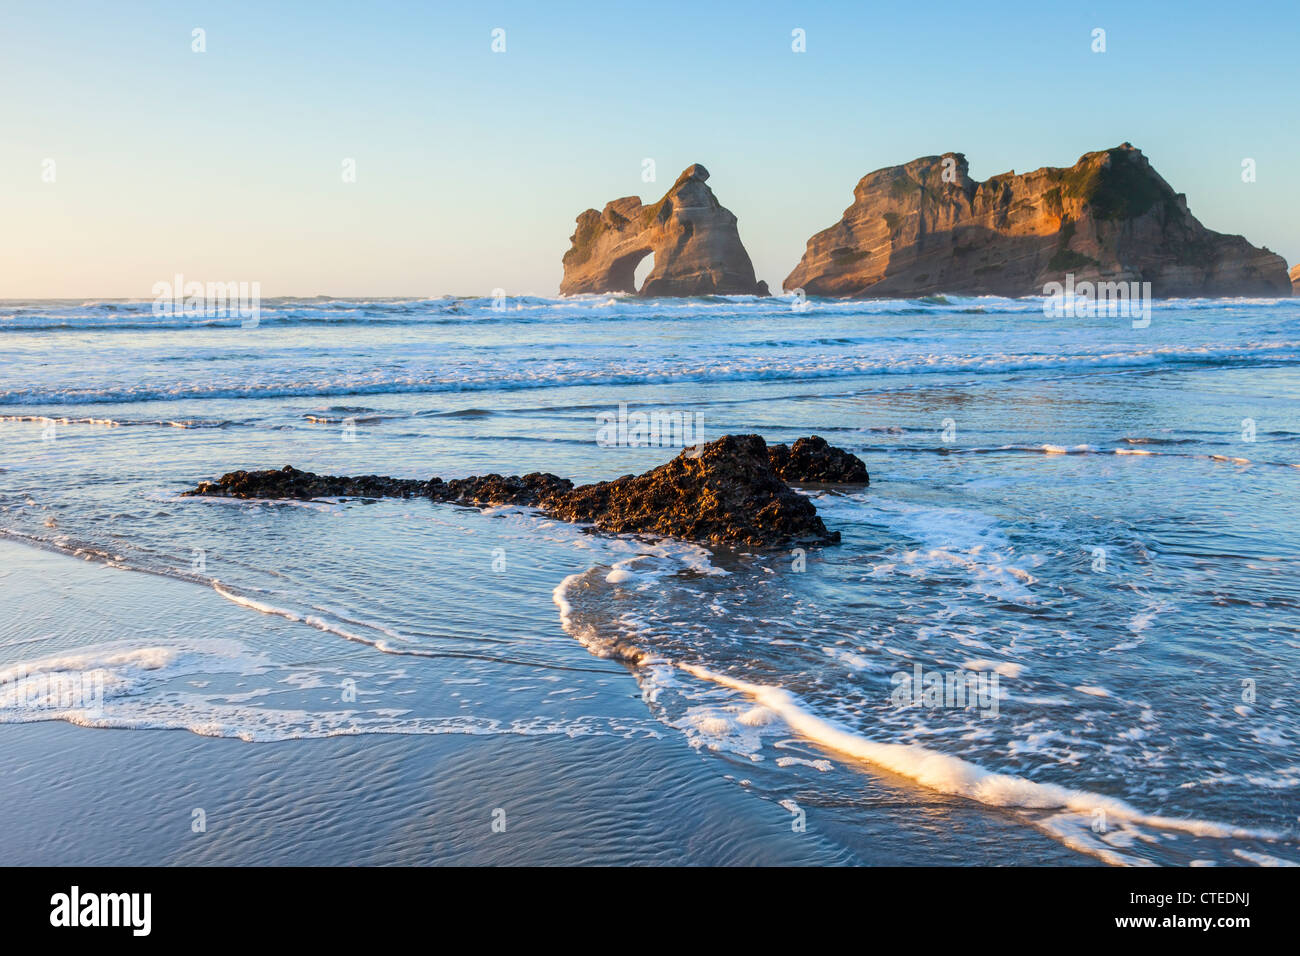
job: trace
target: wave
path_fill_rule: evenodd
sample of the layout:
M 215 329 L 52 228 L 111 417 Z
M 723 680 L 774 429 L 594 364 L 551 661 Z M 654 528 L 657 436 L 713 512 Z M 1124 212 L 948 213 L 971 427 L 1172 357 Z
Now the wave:
M 994 296 L 942 295 L 911 299 L 829 299 L 809 297 L 797 311 L 793 297 L 713 296 L 682 298 L 646 298 L 609 294 L 556 297 L 521 295 L 502 299 L 480 296 L 424 298 L 335 299 L 327 297 L 260 299 L 258 327 L 312 326 L 459 325 L 553 322 L 557 319 L 594 321 L 686 317 L 704 312 L 717 317 L 750 317 L 756 314 L 788 311 L 797 318 L 841 314 L 870 316 L 999 315 L 1043 316 L 1043 297 L 1010 298 Z M 153 300 L 118 300 L 0 300 L 0 333 L 50 331 L 129 331 L 242 328 L 244 320 L 240 315 L 206 315 L 199 311 L 155 315 Z M 1193 313 L 1217 309 L 1241 313 L 1289 306 L 1290 299 L 1205 299 L 1153 300 L 1153 312 Z
M 1072 849 L 1114 865 L 1139 865 L 1201 851 L 1194 841 L 1242 843 L 1252 851 L 1295 848 L 1294 832 L 1225 823 L 1195 815 L 1180 816 L 1148 812 L 1121 796 L 1040 779 L 1034 771 L 1003 772 L 933 746 L 897 738 L 910 735 L 909 725 L 876 721 L 862 729 L 840 720 L 837 712 L 861 691 L 865 673 L 882 669 L 879 662 L 850 653 L 839 641 L 819 648 L 849 668 L 849 689 L 836 691 L 825 671 L 809 669 L 804 652 L 816 647 L 817 637 L 781 639 L 762 634 L 761 648 L 753 643 L 766 607 L 755 594 L 732 607 L 733 619 L 708 593 L 687 585 L 681 597 L 646 615 L 612 604 L 628 582 L 618 564 L 567 576 L 552 594 L 564 630 L 597 656 L 621 661 L 631 668 L 654 715 L 681 733 L 693 747 L 731 754 L 743 762 L 747 778 L 762 774 L 764 739 L 782 750 L 793 734 L 827 756 L 841 755 L 862 770 L 876 767 L 934 792 L 958 797 L 1007 812 Z M 993 549 L 1008 550 L 997 524 L 972 522 L 973 513 L 886 501 L 884 510 L 895 530 L 923 542 L 941 533 L 954 538 L 948 553 L 970 557 L 976 581 L 999 568 L 1010 570 L 1005 555 L 988 553 Z M 772 761 L 784 774 L 766 778 L 765 789 L 808 784 L 796 775 L 801 767 L 828 774 L 834 767 L 828 760 L 782 757 Z M 1013 680 L 1021 677 L 1026 667 L 1017 661 L 966 658 L 965 668 L 987 669 Z M 817 700 L 815 705 L 786 686 L 788 680 L 802 681 Z M 1166 844 L 1153 830 L 1186 835 L 1188 845 Z M 640 597 L 625 596 L 618 601 L 659 601 L 662 586 Z M 1232 844 L 1209 852 L 1210 857 L 1236 852 Z M 1076 692 L 1094 695 L 1099 689 L 1082 684 Z M 1018 585 L 1030 589 L 1035 581 L 1027 575 Z M 861 508 L 864 502 L 845 502 L 840 507 Z
M 406 370 L 398 377 L 296 382 L 250 381 L 241 377 L 240 383 L 55 387 L 37 386 L 0 390 L 0 405 L 119 404 L 165 400 L 236 399 L 532 390 L 586 386 L 632 386 L 658 384 L 822 381 L 867 376 L 945 375 L 996 375 L 1021 372 L 1054 373 L 1141 370 L 1164 368 L 1300 364 L 1300 341 L 1271 344 L 1173 346 L 1123 352 L 1060 354 L 912 355 L 889 360 L 870 353 L 802 360 L 759 355 L 725 362 L 712 355 L 679 362 L 676 369 L 657 362 L 642 370 L 612 371 L 608 363 L 559 359 L 541 363 L 485 361 L 421 370 Z
M 991 771 L 970 762 L 917 745 L 876 742 L 814 713 L 791 693 L 779 687 L 752 683 L 718 673 L 697 665 L 679 664 L 679 669 L 695 677 L 740 692 L 775 713 L 796 733 L 829 749 L 897 773 L 938 792 L 964 797 L 991 806 L 1030 809 L 1066 809 L 1090 816 L 1102 810 L 1113 821 L 1128 822 L 1205 837 L 1276 840 L 1285 838 L 1285 834 L 1273 831 L 1237 827 L 1204 820 L 1165 817 L 1141 812 L 1118 798 Z
M 555 664 L 540 658 L 526 658 L 519 655 L 496 655 L 451 648 L 421 646 L 411 637 L 381 624 L 355 620 L 347 627 L 322 609 L 296 610 L 268 603 L 215 580 L 211 585 L 217 594 L 233 603 L 267 615 L 280 617 L 294 623 L 301 623 L 352 642 L 364 644 L 388 655 L 433 658 L 460 658 L 546 669 L 575 670 L 572 666 Z
M 955 447 L 944 445 L 861 445 L 853 450 L 860 452 L 888 452 L 894 454 L 906 454 L 948 456 L 1024 454 L 1028 455 L 1069 456 L 1103 455 L 1143 457 L 1157 457 L 1163 460 L 1196 460 L 1243 465 L 1289 468 L 1300 467 L 1298 463 L 1254 459 L 1214 452 L 1162 451 L 1141 447 L 1126 447 L 1108 448 L 1087 444 L 1069 446 L 1045 443 L 1037 445 L 1017 444 L 986 446 Z M 1168 444 L 1226 444 L 1222 442 L 1187 439 Z M 897 429 L 894 434 L 907 434 L 903 429 Z M 833 428 L 819 428 L 818 431 L 829 432 Z M 842 430 L 861 431 L 855 428 Z M 887 429 L 871 429 L 876 432 Z
M 225 419 L 201 419 L 197 418 L 175 419 L 127 419 L 119 417 L 73 417 L 54 415 L 23 415 L 0 415 L 0 422 L 11 423 L 33 423 L 63 425 L 90 425 L 108 427 L 141 426 L 164 427 L 186 429 L 224 428 L 243 423 Z
M 276 694 L 334 685 L 350 675 L 349 671 L 321 665 L 304 672 L 303 664 L 289 668 L 233 639 L 173 639 L 164 644 L 141 646 L 132 642 L 110 642 L 0 668 L 0 724 L 61 720 L 74 725 L 96 728 L 185 730 L 203 736 L 262 742 L 371 734 L 458 734 L 473 735 L 658 737 L 660 733 L 652 723 L 638 719 L 582 715 L 568 718 L 540 716 L 503 720 L 471 715 L 417 716 L 400 710 L 364 709 L 359 705 L 336 709 L 275 706 Z M 219 677 L 258 678 L 266 686 L 247 692 L 220 692 L 210 685 Z

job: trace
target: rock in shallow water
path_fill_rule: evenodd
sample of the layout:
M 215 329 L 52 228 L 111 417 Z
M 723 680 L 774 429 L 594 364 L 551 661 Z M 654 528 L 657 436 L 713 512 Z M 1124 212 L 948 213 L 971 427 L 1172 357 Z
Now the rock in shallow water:
M 532 473 L 522 476 L 504 476 L 492 474 L 445 481 L 437 476 L 427 481 L 368 475 L 356 477 L 321 475 L 302 471 L 287 465 L 278 470 L 238 471 L 228 473 L 215 482 L 204 481 L 185 495 L 269 499 L 307 499 L 329 497 L 392 497 L 401 498 L 426 497 L 433 500 L 478 505 L 514 505 L 537 506 L 543 499 L 572 489 L 572 482 L 549 473 Z
M 811 500 L 790 488 L 773 471 L 764 439 L 757 435 L 724 436 L 699 448 L 686 450 L 671 461 L 640 476 L 630 476 L 578 488 L 542 503 L 547 513 L 568 521 L 591 522 L 602 531 L 649 533 L 718 544 L 728 542 L 760 546 L 796 541 L 838 543 L 840 533 L 827 531 Z
M 251 498 L 384 497 L 421 497 L 480 506 L 509 504 L 536 507 L 556 519 L 590 524 L 608 533 L 642 533 L 716 544 L 741 544 L 759 547 L 796 543 L 837 544 L 840 533 L 827 530 L 812 501 L 789 487 L 784 480 L 833 483 L 867 483 L 867 474 L 861 460 L 815 436 L 769 449 L 760 435 L 728 435 L 693 449 L 648 472 L 575 488 L 571 481 L 546 472 L 510 477 L 493 474 L 446 481 L 436 477 L 426 481 L 369 475 L 356 477 L 318 475 L 286 466 L 278 470 L 230 472 L 215 482 L 202 482 L 187 495 Z
M 869 475 L 863 462 L 857 456 L 831 445 L 822 437 L 815 435 L 798 439 L 790 446 L 779 444 L 770 446 L 768 450 L 772 468 L 782 480 L 799 484 L 869 484 Z
M 202 481 L 189 495 L 274 499 L 306 499 L 326 497 L 424 497 L 431 482 L 375 476 L 346 477 L 319 475 L 286 466 L 277 470 L 237 471 L 225 474 L 216 482 Z
M 504 505 L 538 506 L 544 500 L 573 488 L 573 482 L 550 473 L 533 472 L 523 476 L 503 476 L 495 474 L 457 479 L 444 483 L 437 478 L 431 480 L 429 497 L 440 500 L 479 505 Z

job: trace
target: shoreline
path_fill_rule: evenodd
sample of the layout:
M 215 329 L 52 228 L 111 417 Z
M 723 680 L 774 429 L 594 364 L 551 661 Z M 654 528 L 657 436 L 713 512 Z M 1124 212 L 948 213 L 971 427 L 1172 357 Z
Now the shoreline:
M 0 726 L 9 757 L 0 790 L 0 820 L 11 865 L 605 864 L 697 865 L 1000 864 L 1007 837 L 1038 844 L 1037 852 L 1060 865 L 1096 863 L 990 810 L 908 786 L 906 781 L 859 768 L 863 803 L 857 807 L 819 806 L 814 795 L 797 794 L 809 817 L 806 832 L 794 832 L 789 811 L 772 796 L 755 793 L 691 749 L 677 732 L 665 725 L 657 737 L 366 733 L 256 742 L 169 729 L 86 727 L 54 719 Z M 92 579 L 112 574 L 111 589 L 128 608 L 134 593 L 178 591 L 207 618 L 232 620 L 247 635 L 268 621 L 264 615 L 249 615 L 200 584 L 127 570 L 6 539 L 0 545 L 6 599 L 25 591 L 60 594 L 60 609 L 48 614 L 49 623 L 75 628 L 108 612 Z M 648 720 L 634 674 L 611 664 L 623 686 L 621 711 Z M 507 832 L 492 833 L 492 811 L 506 809 Z M 206 832 L 192 832 L 195 809 L 204 810 Z
M 793 330 L 783 305 L 544 305 L 499 327 L 446 325 L 436 309 L 285 309 L 273 352 L 224 331 L 99 330 L 108 314 L 32 316 L 86 327 L 86 342 L 12 333 L 50 364 L 16 372 L 34 378 L 22 400 L 178 394 L 168 405 L 97 407 L 84 425 L 70 403 L 58 428 L 13 419 L 4 488 L 5 533 L 53 551 L 14 551 L 0 566 L 9 612 L 3 659 L 42 674 L 102 672 L 110 691 L 102 715 L 67 719 L 121 730 L 96 737 L 71 724 L 9 726 L 22 751 L 76 747 L 94 773 L 93 749 L 127 747 L 141 766 L 107 781 L 131 800 L 151 800 L 186 770 L 173 751 L 236 776 L 254 749 L 271 778 L 296 764 L 301 794 L 324 793 L 323 775 L 366 766 L 383 813 L 372 820 L 364 798 L 337 810 L 363 848 L 424 812 L 426 799 L 359 755 L 380 744 L 395 763 L 468 766 L 424 777 L 454 804 L 510 780 L 525 805 L 559 773 L 592 798 L 583 812 L 622 817 L 588 847 L 592 860 L 714 860 L 694 847 L 676 795 L 723 807 L 735 824 L 732 860 L 771 861 L 762 832 L 787 845 L 796 806 L 835 859 L 874 863 L 1235 864 L 1289 858 L 1294 782 L 1277 749 L 1295 733 L 1288 621 L 1297 432 L 1290 404 L 1299 306 L 1200 306 L 1136 334 L 1127 324 L 1049 320 L 1025 305 L 963 302 L 919 309 L 846 306 L 809 311 Z M 676 450 L 602 443 L 600 424 L 622 408 L 705 425 L 704 444 L 753 433 L 769 454 L 720 457 L 719 471 L 758 513 L 788 485 L 777 448 L 817 434 L 874 466 L 870 488 L 832 494 L 821 468 L 790 475 L 841 545 L 809 549 L 713 548 L 632 538 L 618 529 L 671 516 L 700 531 L 695 485 L 669 481 L 643 511 L 637 490 Z M 204 478 L 288 461 L 311 471 L 288 475 L 292 490 L 350 492 L 349 501 L 266 500 L 255 481 L 250 498 L 183 495 Z M 893 696 L 896 673 L 1000 680 L 999 706 L 900 708 Z M 572 480 L 608 528 L 511 503 L 531 472 Z M 267 854 L 311 841 L 280 791 L 264 805 L 238 794 L 217 811 L 264 822 Z M 259 386 L 277 394 L 325 391 L 361 380 L 385 394 L 373 400 L 210 398 Z M 447 820 L 444 844 L 426 858 L 483 859 L 472 814 Z M 1243 705 L 1238 686 L 1201 666 L 1222 653 L 1259 675 L 1263 702 Z M 453 477 L 433 495 L 372 499 L 375 470 L 426 490 L 434 470 Z M 557 860 L 571 861 L 582 818 L 558 808 L 546 819 Z M 38 832 L 76 824 L 28 792 L 14 794 Z M 1238 514 L 1231 557 L 1222 556 L 1221 513 Z M 6 719 L 45 718 L 28 693 Z M 634 673 L 599 652 L 608 645 L 636 654 Z M 163 727 L 241 739 L 196 743 Z M 741 527 L 724 501 L 715 528 Z M 1093 831 L 1087 809 L 1105 811 L 1107 832 Z M 341 349 L 364 357 L 356 368 L 334 362 Z M 553 389 L 519 397 L 522 380 Z M 88 771 L 54 757 L 68 779 Z M 436 380 L 449 393 L 410 393 Z M 369 325 L 372 311 L 405 323 Z M 249 860 L 253 843 L 220 859 Z M 272 819 L 300 835 L 275 837 Z M 122 361 L 97 363 L 106 346 Z

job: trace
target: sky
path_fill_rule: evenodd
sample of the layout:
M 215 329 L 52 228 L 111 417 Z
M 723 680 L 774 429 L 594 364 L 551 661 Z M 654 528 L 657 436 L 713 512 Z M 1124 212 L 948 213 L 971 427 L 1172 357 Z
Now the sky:
M 556 294 L 576 215 L 624 195 L 655 201 L 690 163 L 704 163 L 719 201 L 734 212 L 759 276 L 777 290 L 814 233 L 838 221 L 859 178 L 874 169 L 949 151 L 965 152 L 973 178 L 1073 163 L 1082 153 L 1132 141 L 1210 229 L 1243 235 L 1294 263 L 1300 260 L 1300 13 L 1295 2 L 947 2 L 659 3 L 169 2 L 2 2 L 0 15 L 0 298 L 151 297 L 153 284 L 181 272 L 189 281 L 259 281 L 263 295 L 407 296 Z M 1093 30 L 1105 29 L 1106 52 L 1093 52 Z M 1244 159 L 1255 160 L 1256 181 L 1242 182 Z M 646 158 L 654 160 L 657 182 L 641 181 Z M 791 49 L 795 29 L 805 31 L 806 51 Z M 504 30 L 504 53 L 491 50 L 497 29 Z M 205 52 L 193 51 L 195 29 L 203 30 Z M 355 162 L 355 182 L 343 181 L 346 160 Z

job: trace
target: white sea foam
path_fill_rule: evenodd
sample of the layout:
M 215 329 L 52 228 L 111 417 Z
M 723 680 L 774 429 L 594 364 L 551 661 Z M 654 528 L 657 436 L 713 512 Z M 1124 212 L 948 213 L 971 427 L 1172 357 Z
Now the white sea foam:
M 823 772 L 829 772 L 834 770 L 834 764 L 825 758 L 809 759 L 790 756 L 781 756 L 775 761 L 778 766 L 784 768 L 792 766 L 805 766 Z
M 1227 825 L 1203 820 L 1169 818 L 1144 813 L 1115 797 L 990 771 L 970 762 L 916 745 L 876 742 L 811 712 L 797 697 L 782 688 L 746 682 L 696 665 L 682 664 L 678 667 L 695 677 L 738 691 L 779 715 L 794 732 L 832 750 L 894 772 L 939 792 L 962 796 L 987 805 L 1035 810 L 1064 809 L 1091 816 L 1101 810 L 1111 820 L 1215 838 L 1280 839 L 1282 834 Z
M 297 622 L 303 619 L 300 615 L 292 611 L 269 604 L 235 592 L 224 587 L 219 582 L 213 581 L 213 588 L 219 595 L 234 603 L 257 611 L 264 614 L 279 616 L 291 621 Z
M 1041 560 L 1036 556 L 1018 556 L 995 516 L 967 509 L 925 505 L 873 495 L 818 496 L 818 509 L 829 515 L 841 514 L 848 518 L 876 525 L 900 537 L 899 549 L 876 564 L 875 573 L 900 573 L 916 576 L 955 570 L 966 573 L 970 591 L 1001 600 L 1030 604 L 1037 600 L 1033 588 L 1038 579 L 1022 564 L 1036 565 Z M 907 548 L 908 540 L 922 544 L 920 548 Z
M 1300 866 L 1297 862 L 1280 858 L 1273 855 L 1237 848 L 1233 852 L 1238 857 L 1261 866 L 1270 867 L 1295 867 Z
M 334 687 L 355 671 L 328 667 L 307 668 L 282 664 L 234 639 L 173 639 L 164 644 L 135 645 L 125 641 L 90 646 L 28 660 L 0 669 L 0 724 L 60 720 L 79 726 L 105 728 L 186 730 L 201 735 L 260 742 L 364 734 L 447 734 L 547 736 L 660 736 L 652 722 L 620 717 L 587 716 L 561 717 L 539 715 L 503 721 L 480 715 L 418 716 L 397 708 L 364 709 L 360 704 L 330 709 L 276 706 L 275 695 L 286 691 L 300 695 L 313 688 Z M 50 675 L 75 675 L 101 691 L 97 700 L 60 703 L 46 692 Z M 255 682 L 252 688 L 217 690 L 214 677 L 229 688 L 233 681 Z M 176 690 L 180 681 L 194 690 Z
M 963 663 L 961 668 L 972 671 L 992 671 L 1002 676 L 1014 679 L 1020 677 L 1024 670 L 1024 665 L 1012 662 L 997 662 L 985 659 L 973 659 Z
M 1193 818 L 1167 817 L 1143 812 L 1119 797 L 986 769 L 978 764 L 919 744 L 876 740 L 819 714 L 783 687 L 752 683 L 697 664 L 673 663 L 648 654 L 638 672 L 648 704 L 656 702 L 671 688 L 675 700 L 693 700 L 682 716 L 667 721 L 683 732 L 694 747 L 728 752 L 761 763 L 764 741 L 783 727 L 820 746 L 908 778 L 929 789 L 1024 814 L 1026 823 L 1046 832 L 1069 847 L 1115 865 L 1136 865 L 1148 862 L 1136 848 L 1159 841 L 1147 831 L 1173 831 L 1201 839 L 1267 841 L 1287 840 L 1286 834 Z M 566 597 L 583 575 L 570 576 L 554 593 L 566 629 L 592 648 L 603 648 L 613 638 L 579 632 L 585 626 Z M 743 695 L 749 704 L 690 693 L 672 677 L 674 671 Z M 1017 663 L 975 658 L 965 663 L 968 668 L 992 669 L 1008 677 L 1021 677 L 1025 668 Z M 778 757 L 777 766 L 803 766 L 801 758 Z M 1059 735 L 1061 744 L 1079 744 L 1080 740 Z M 638 662 L 623 649 L 623 659 Z M 1106 825 L 1097 833 L 1099 818 Z M 1067 700 L 1050 702 L 1066 707 Z
M 314 379 L 304 380 L 299 370 L 304 364 L 319 364 L 320 353 L 310 348 L 282 368 L 264 369 L 256 378 L 237 370 L 222 373 L 215 364 L 196 380 L 192 371 L 168 381 L 157 376 L 59 382 L 35 381 L 0 390 L 0 405 L 118 404 L 167 400 L 230 399 L 489 392 L 581 386 L 628 386 L 653 384 L 806 381 L 866 376 L 977 375 L 1035 372 L 1057 375 L 1072 372 L 1266 362 L 1282 364 L 1300 362 L 1300 341 L 1234 343 L 1212 346 L 1189 344 L 1118 348 L 1109 340 L 1064 351 L 1056 338 L 1031 351 L 972 351 L 958 347 L 944 352 L 911 348 L 883 349 L 877 339 L 829 350 L 812 348 L 817 342 L 773 343 L 781 348 L 732 352 L 720 357 L 715 349 L 651 356 L 642 365 L 600 355 L 587 360 L 561 355 L 538 361 L 494 360 L 422 362 L 412 358 L 395 368 L 321 369 Z M 636 318 L 640 304 L 620 307 L 632 311 L 609 319 Z M 464 325 L 464 318 L 447 316 L 434 320 Z M 537 319 L 553 323 L 565 317 L 551 314 Z M 263 312 L 262 325 L 275 324 L 275 318 Z M 401 324 L 411 327 L 413 318 L 406 315 Z M 870 311 L 860 302 L 848 308 Z M 519 322 L 521 317 L 511 312 L 508 321 Z

